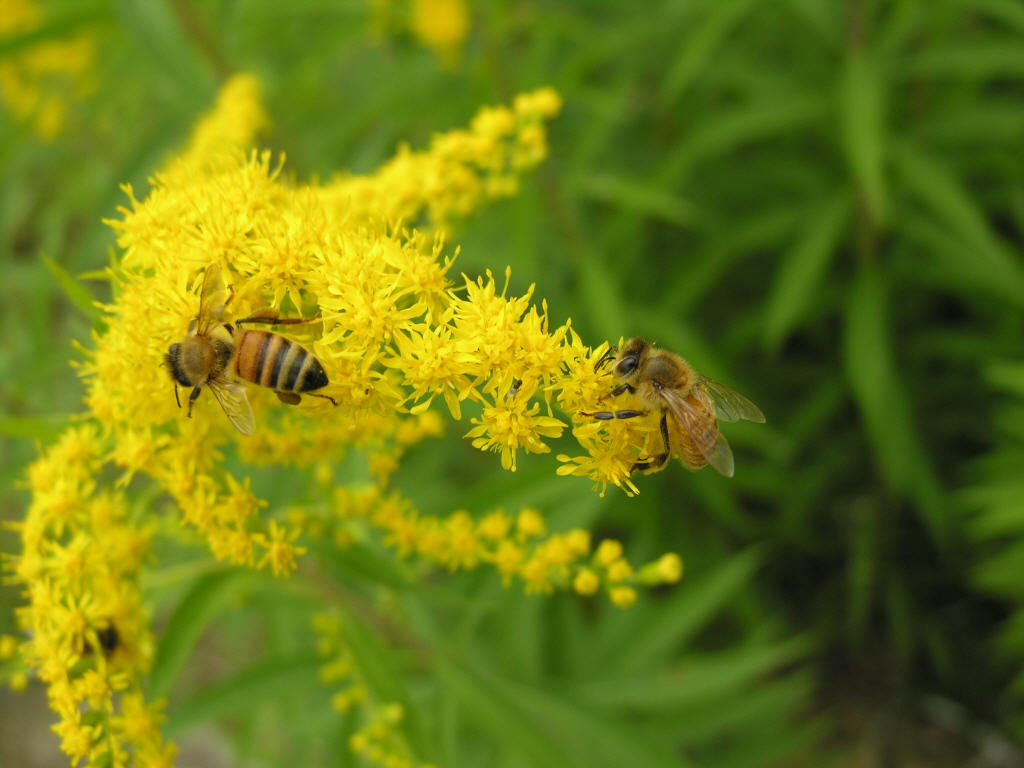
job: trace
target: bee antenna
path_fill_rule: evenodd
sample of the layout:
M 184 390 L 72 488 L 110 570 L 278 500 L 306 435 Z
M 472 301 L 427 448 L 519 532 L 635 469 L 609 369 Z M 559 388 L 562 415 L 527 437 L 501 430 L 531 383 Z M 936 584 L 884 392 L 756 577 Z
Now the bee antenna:
M 615 346 L 610 346 L 609 348 L 596 363 L 594 368 L 595 372 L 599 370 L 611 360 L 618 352 L 618 348 Z

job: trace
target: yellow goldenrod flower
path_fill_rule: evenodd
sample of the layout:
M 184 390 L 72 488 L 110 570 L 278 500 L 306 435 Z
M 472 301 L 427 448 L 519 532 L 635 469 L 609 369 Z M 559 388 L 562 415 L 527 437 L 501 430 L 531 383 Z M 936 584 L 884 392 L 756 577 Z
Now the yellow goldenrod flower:
M 500 452 L 504 468 L 515 470 L 517 450 L 544 454 L 566 425 L 551 412 L 554 403 L 568 415 L 587 457 L 563 460 L 559 474 L 587 474 L 601 486 L 614 483 L 636 492 L 627 475 L 638 456 L 649 455 L 659 436 L 656 418 L 598 422 L 585 416 L 613 386 L 609 374 L 595 366 L 608 347 L 587 348 L 568 326 L 550 330 L 546 304 L 532 304 L 534 288 L 515 298 L 492 277 L 448 279 L 457 251 L 444 255 L 448 226 L 492 199 L 513 193 L 521 175 L 547 155 L 544 124 L 562 105 L 550 88 L 520 96 L 512 107 L 483 108 L 466 129 L 438 135 L 422 153 L 405 148 L 373 175 L 340 177 L 325 185 L 287 182 L 267 154 L 252 150 L 253 136 L 267 124 L 256 80 L 242 74 L 228 80 L 212 113 L 200 123 L 184 153 L 154 177 L 146 199 L 130 198 L 114 227 L 123 254 L 112 274 L 116 299 L 104 308 L 107 323 L 82 367 L 88 415 L 42 454 L 27 473 L 33 502 L 18 526 L 23 548 L 11 568 L 28 601 L 17 616 L 27 636 L 21 655 L 47 685 L 65 751 L 75 759 L 105 759 L 116 765 L 128 751 L 140 765 L 170 765 L 175 749 L 159 736 L 160 708 L 143 696 L 153 643 L 138 583 L 158 522 L 128 512 L 127 485 L 148 477 L 178 507 L 180 522 L 198 532 L 215 558 L 288 576 L 305 549 L 294 544 L 301 534 L 345 545 L 375 537 L 404 557 L 417 556 L 448 571 L 493 566 L 505 585 L 518 578 L 527 592 L 548 593 L 559 587 L 590 595 L 604 585 L 613 603 L 624 607 L 636 600 L 635 576 L 618 542 L 604 541 L 590 562 L 590 534 L 581 530 L 549 534 L 541 511 L 524 507 L 515 517 L 496 510 L 478 520 L 461 509 L 447 516 L 425 515 L 387 484 L 406 449 L 443 431 L 440 400 L 454 419 L 473 407 L 471 438 L 475 447 Z M 318 391 L 337 405 L 310 396 L 299 406 L 281 404 L 268 387 L 246 386 L 256 426 L 252 436 L 242 436 L 210 393 L 197 398 L 187 419 L 161 361 L 199 313 L 205 277 L 214 266 L 231 290 L 216 294 L 227 322 L 270 307 L 317 321 L 281 330 L 319 360 L 330 383 Z M 367 725 L 353 736 L 353 745 L 364 758 L 384 764 L 416 765 L 396 729 L 402 709 L 371 699 L 336 625 L 317 625 L 329 660 L 326 677 L 342 685 L 333 706 L 367 715 Z M 311 470 L 327 500 L 320 509 L 268 509 L 248 478 L 228 468 L 238 466 L 291 465 Z M 359 452 L 367 468 L 362 484 L 334 486 L 336 466 L 351 451 Z M 667 582 L 674 564 L 667 560 L 658 577 Z
M 604 539 L 598 547 L 596 554 L 596 560 L 608 568 L 614 561 L 618 560 L 622 557 L 623 551 L 621 543 L 615 540 L 609 539 Z
M 15 637 L 8 635 L 2 635 L 0 638 L 0 661 L 4 661 L 13 657 L 17 650 L 18 642 Z
M 594 572 L 586 568 L 582 568 L 575 578 L 573 584 L 575 591 L 582 595 L 591 595 L 595 593 L 600 585 L 600 579 Z
M 413 0 L 412 30 L 422 42 L 436 51 L 446 65 L 452 65 L 457 61 L 469 29 L 469 11 L 465 0 Z
M 615 605 L 621 608 L 626 608 L 631 606 L 637 600 L 637 593 L 633 588 L 626 586 L 615 587 L 610 590 L 610 599 Z

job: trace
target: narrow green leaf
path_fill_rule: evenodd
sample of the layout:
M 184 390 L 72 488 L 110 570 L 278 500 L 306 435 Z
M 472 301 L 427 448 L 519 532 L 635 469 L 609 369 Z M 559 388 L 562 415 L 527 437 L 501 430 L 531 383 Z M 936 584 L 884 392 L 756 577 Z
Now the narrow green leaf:
M 122 28 L 135 42 L 141 54 L 148 56 L 160 70 L 174 81 L 182 95 L 204 101 L 209 100 L 214 91 L 215 82 L 196 46 L 196 41 L 188 36 L 172 6 L 173 0 L 119 0 L 116 4 Z
M 859 192 L 865 202 L 872 220 L 878 229 L 885 222 L 887 211 L 885 184 L 885 99 L 881 73 L 876 62 L 865 51 L 850 52 L 845 63 L 840 84 L 840 99 L 844 146 L 848 163 Z
M 303 544 L 330 570 L 359 577 L 398 590 L 410 589 L 415 586 L 408 576 L 399 562 L 393 557 L 385 556 L 369 546 L 357 542 L 345 547 L 339 547 L 329 542 L 311 539 Z
M 796 638 L 776 645 L 741 648 L 700 656 L 689 655 L 677 668 L 655 674 L 648 672 L 634 675 L 616 676 L 584 684 L 577 688 L 585 700 L 601 707 L 656 711 L 672 707 L 690 706 L 699 707 L 714 701 L 733 696 L 746 688 L 756 686 L 762 678 L 806 655 L 812 645 L 807 638 Z
M 762 561 L 761 548 L 752 547 L 724 562 L 712 572 L 701 577 L 687 577 L 671 598 L 634 637 L 631 643 L 623 645 L 618 666 L 622 669 L 644 669 L 681 647 L 719 614 L 750 580 Z
M 781 133 L 792 133 L 825 115 L 828 103 L 823 94 L 799 93 L 761 101 L 703 119 L 695 130 L 676 146 L 667 158 L 659 175 L 661 182 L 666 185 L 677 185 L 685 180 L 691 170 L 698 162 L 722 155 L 748 143 L 764 140 Z
M 435 669 L 446 688 L 463 706 L 465 713 L 476 722 L 478 726 L 513 753 L 523 755 L 537 768 L 565 768 L 572 763 L 560 744 L 555 741 L 519 706 L 510 700 L 484 678 L 450 656 L 442 654 L 438 656 Z
M 860 409 L 867 433 L 884 476 L 894 490 L 914 497 L 923 515 L 923 521 L 939 545 L 949 544 L 950 522 L 942 492 L 913 424 L 905 391 L 895 369 L 889 328 L 886 293 L 881 276 L 874 264 L 862 264 L 857 279 L 849 294 L 845 314 L 843 352 L 847 380 Z
M 958 42 L 929 47 L 910 62 L 907 68 L 908 73 L 915 76 L 938 77 L 948 77 L 958 79 L 983 79 L 997 77 L 1024 77 L 1024 49 L 1017 39 L 1003 39 L 964 43 Z
M 372 630 L 351 612 L 345 612 L 343 627 L 346 644 L 365 681 L 380 702 L 395 703 L 402 705 L 404 714 L 401 724 L 411 747 L 421 760 L 430 759 L 430 750 L 417 710 L 413 705 L 398 665 L 392 654 L 378 639 Z
M 878 530 L 879 526 L 878 517 L 879 511 L 873 499 L 867 497 L 854 506 L 851 516 L 852 526 L 846 570 L 849 607 L 847 618 L 849 642 L 853 647 L 864 641 L 878 582 L 878 559 L 879 549 Z
M 887 479 L 895 489 L 906 491 L 910 484 L 909 476 L 911 460 L 908 428 L 893 408 L 895 382 L 885 294 L 881 278 L 875 265 L 865 264 L 861 268 L 855 283 L 850 291 L 846 310 L 843 348 L 847 379 L 862 413 L 868 433 Z
M 972 198 L 950 171 L 908 142 L 898 142 L 893 145 L 893 157 L 897 171 L 905 185 L 917 198 L 946 228 L 955 231 L 966 247 L 961 251 L 940 236 L 932 251 L 941 260 L 943 268 L 956 277 L 1000 295 L 1021 297 L 1018 302 L 1024 301 L 1024 270 L 1019 261 L 994 234 Z
M 618 206 L 626 210 L 683 227 L 690 227 L 697 218 L 695 207 L 681 198 L 647 183 L 632 180 L 610 174 L 590 174 L 580 178 L 573 186 L 582 194 L 596 200 Z
M 793 247 L 783 258 L 767 301 L 762 342 L 769 349 L 776 349 L 799 319 L 810 303 L 828 267 L 830 259 L 844 236 L 852 207 L 849 195 L 841 194 L 828 201 L 810 217 L 808 225 Z
M 696 744 L 737 732 L 748 732 L 752 727 L 773 722 L 788 729 L 795 715 L 805 709 L 807 700 L 811 700 L 814 682 L 810 674 L 802 673 L 790 674 L 778 679 L 760 681 L 758 685 L 738 696 L 729 696 L 713 701 L 703 700 L 698 707 L 688 707 L 674 718 L 675 723 L 666 728 L 680 744 Z
M 227 680 L 205 689 L 190 699 L 174 707 L 165 729 L 166 733 L 172 736 L 181 732 L 193 725 L 231 714 L 251 712 L 254 706 L 261 702 L 279 699 L 283 693 L 292 693 L 298 690 L 319 687 L 318 671 L 324 661 L 311 653 L 293 658 L 272 659 L 242 672 Z
M 103 315 L 102 311 L 95 305 L 95 297 L 60 265 L 44 253 L 40 253 L 40 258 L 46 267 L 57 280 L 68 299 L 93 322 L 99 320 Z
M 719 0 L 705 6 L 710 9 L 705 19 L 685 38 L 673 64 L 669 69 L 662 84 L 662 99 L 665 103 L 675 101 L 706 65 L 732 29 L 754 5 L 757 0 Z
M 673 745 L 667 740 L 659 744 L 644 738 L 620 722 L 598 714 L 566 698 L 510 680 L 494 677 L 493 686 L 534 719 L 550 727 L 570 748 L 579 766 L 644 766 L 648 768 L 681 768 L 692 763 L 682 761 L 673 751 Z
M 149 682 L 149 694 L 152 699 L 159 699 L 169 694 L 180 671 L 186 662 L 194 647 L 210 623 L 236 599 L 240 591 L 251 583 L 255 576 L 251 571 L 229 568 L 200 577 L 185 595 L 172 615 L 160 641 Z

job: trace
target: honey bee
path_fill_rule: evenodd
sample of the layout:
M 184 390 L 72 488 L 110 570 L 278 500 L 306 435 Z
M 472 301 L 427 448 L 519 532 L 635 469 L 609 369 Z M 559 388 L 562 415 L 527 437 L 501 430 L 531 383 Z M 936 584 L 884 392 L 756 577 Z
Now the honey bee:
M 175 385 L 175 395 L 180 409 L 178 386 L 193 388 L 188 401 L 188 417 L 203 387 L 208 386 L 232 424 L 245 436 L 253 435 L 255 427 L 254 417 L 243 386 L 238 382 L 244 381 L 273 389 L 281 401 L 293 405 L 301 402 L 300 392 L 328 399 L 336 406 L 334 398 L 313 393 L 328 385 L 329 381 L 321 363 L 302 346 L 277 333 L 244 329 L 245 324 L 290 325 L 313 322 L 321 317 L 284 319 L 274 309 L 266 308 L 231 323 L 220 320 L 233 295 L 232 291 L 223 303 L 218 303 L 225 287 L 217 264 L 207 267 L 201 288 L 199 313 L 190 323 L 187 336 L 170 347 L 163 364 Z
M 662 453 L 635 463 L 632 472 L 658 468 L 675 454 L 689 470 L 697 470 L 709 464 L 724 476 L 732 477 L 735 469 L 733 454 L 718 426 L 718 420 L 733 422 L 744 419 L 763 424 L 765 417 L 754 404 L 728 387 L 699 373 L 683 358 L 671 351 L 657 348 L 641 338 L 632 338 L 619 350 L 612 348 L 599 360 L 596 367 L 601 367 L 614 357 L 612 372 L 619 384 L 604 397 L 616 397 L 628 391 L 643 405 L 644 410 L 621 410 L 580 414 L 600 420 L 626 419 L 644 416 L 651 412 L 661 412 L 660 429 L 665 449 Z

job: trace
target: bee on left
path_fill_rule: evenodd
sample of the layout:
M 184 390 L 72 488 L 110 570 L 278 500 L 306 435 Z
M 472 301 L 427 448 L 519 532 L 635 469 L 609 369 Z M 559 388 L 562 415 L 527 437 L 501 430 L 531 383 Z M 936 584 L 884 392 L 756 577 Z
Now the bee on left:
M 310 394 L 330 400 L 336 406 L 336 401 L 328 395 L 316 395 L 315 391 L 327 386 L 329 381 L 320 361 L 300 345 L 279 334 L 266 331 L 244 329 L 245 324 L 292 325 L 313 322 L 320 318 L 319 313 L 311 318 L 281 318 L 276 310 L 265 308 L 232 323 L 222 321 L 223 312 L 233 296 L 233 291 L 222 301 L 225 288 L 218 264 L 206 268 L 200 293 L 199 314 L 190 322 L 187 336 L 170 347 L 163 364 L 175 385 L 175 394 L 179 407 L 178 386 L 191 387 L 187 416 L 191 417 L 192 406 L 205 386 L 211 390 L 230 421 L 244 436 L 252 435 L 255 429 L 254 417 L 241 380 L 273 389 L 282 402 L 294 405 L 301 401 L 301 394 Z

